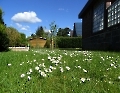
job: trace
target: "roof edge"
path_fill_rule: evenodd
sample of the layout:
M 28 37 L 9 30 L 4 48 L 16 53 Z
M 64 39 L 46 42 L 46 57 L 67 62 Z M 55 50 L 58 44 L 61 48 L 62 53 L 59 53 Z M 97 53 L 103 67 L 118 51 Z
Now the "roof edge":
M 78 17 L 79 19 L 83 17 L 83 15 L 88 8 L 94 0 L 88 0 L 88 1 L 83 8 L 78 15 Z

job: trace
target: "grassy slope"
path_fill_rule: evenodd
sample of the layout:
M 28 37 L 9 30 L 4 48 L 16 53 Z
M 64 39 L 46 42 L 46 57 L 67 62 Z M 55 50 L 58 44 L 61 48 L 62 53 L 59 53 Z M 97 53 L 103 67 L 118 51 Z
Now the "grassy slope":
M 118 76 L 120 76 L 120 59 L 119 57 L 120 53 L 108 52 L 97 52 L 92 51 L 92 52 L 83 51 L 79 52 L 69 51 L 61 51 L 57 50 L 53 52 L 48 50 L 35 50 L 37 51 L 21 52 L 10 52 L 0 53 L 0 92 L 3 93 L 31 93 L 82 93 L 119 93 L 120 89 L 120 79 L 118 79 Z M 35 67 L 43 63 L 45 64 L 45 68 L 49 68 L 50 65 L 54 67 L 56 67 L 56 69 L 51 72 L 47 72 L 47 77 L 40 76 L 40 74 L 36 69 L 35 71 Z M 62 56 L 60 62 L 57 67 L 56 65 L 49 60 L 48 59 L 48 54 L 52 57 L 57 57 L 56 60 L 61 54 Z M 27 76 L 29 75 L 25 74 L 29 71 L 30 67 L 33 71 L 30 75 L 32 79 L 28 82 Z M 65 72 L 60 72 L 60 67 L 63 67 L 64 71 Z M 19 76 L 24 73 L 26 76 L 22 78 Z M 67 66 L 71 67 L 70 68 L 69 72 L 66 68 L 66 65 Z M 82 83 L 81 78 L 87 79 L 83 82 Z M 42 67 L 40 67 L 42 71 L 46 70 Z M 12 66 L 8 66 L 9 62 Z M 84 72 L 85 69 L 88 72 Z M 90 79 L 91 80 L 86 80 L 88 79 Z

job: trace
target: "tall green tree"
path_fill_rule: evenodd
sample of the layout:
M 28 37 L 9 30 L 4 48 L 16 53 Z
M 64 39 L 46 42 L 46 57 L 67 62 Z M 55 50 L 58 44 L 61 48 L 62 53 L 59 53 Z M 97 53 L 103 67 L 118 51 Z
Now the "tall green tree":
M 34 34 L 32 33 L 30 37 L 30 39 L 35 39 L 36 38 L 36 34 Z
M 3 24 L 4 26 L 4 22 L 2 16 L 3 18 L 3 13 L 4 13 L 0 7 L 0 24 Z
M 9 46 L 19 46 L 20 45 L 21 37 L 21 36 L 17 29 L 16 29 L 12 27 L 7 27 L 6 30 L 7 36 L 8 34 L 9 42 Z
M 27 41 L 26 36 L 24 33 L 20 33 L 21 37 L 20 42 L 20 46 L 26 46 L 27 45 Z
M 70 29 L 67 27 L 63 29 L 61 28 L 58 29 L 57 36 L 59 36 L 68 37 L 69 35 L 68 36 Z
M 36 36 L 39 37 L 43 37 L 44 35 L 44 30 L 42 26 L 41 26 L 37 28 L 36 32 Z
M 49 24 L 50 28 L 51 34 L 53 34 L 53 36 L 56 36 L 57 34 L 58 25 L 54 22 L 56 21 L 54 21 Z
M 9 40 L 5 31 L 5 26 L 2 24 L 0 24 L 0 52 L 3 51 L 7 51 L 9 46 Z
M 45 38 L 49 38 L 48 37 L 49 32 L 45 32 L 44 35 Z
M 55 21 L 54 21 L 52 22 L 51 22 L 49 26 L 50 26 L 50 36 L 51 46 L 52 50 L 55 46 L 56 49 L 56 38 L 58 25 L 55 23 Z
M 9 45 L 7 44 L 9 44 L 9 40 L 5 31 L 6 25 L 5 26 L 2 16 L 3 18 L 3 12 L 1 8 L 0 9 L 0 52 L 3 51 L 9 50 L 8 49 Z

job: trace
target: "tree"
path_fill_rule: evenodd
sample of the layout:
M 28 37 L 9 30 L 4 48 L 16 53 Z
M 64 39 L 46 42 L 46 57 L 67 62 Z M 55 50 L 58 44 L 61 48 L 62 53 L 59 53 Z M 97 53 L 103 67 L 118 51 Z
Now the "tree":
M 57 30 L 58 26 L 55 22 L 54 20 L 53 22 L 51 22 L 49 26 L 50 26 L 50 31 L 52 32 L 53 36 L 56 36 L 57 34 Z
M 31 34 L 30 40 L 31 39 L 35 39 L 36 38 L 36 34 Z
M 6 25 L 4 23 L 2 16 L 3 16 L 3 12 L 1 8 L 0 9 L 0 52 L 3 51 L 9 50 L 8 49 L 9 45 L 8 47 L 9 41 L 9 40 L 5 31 Z
M 48 38 L 49 32 L 44 32 L 44 37 L 47 38 Z
M 3 51 L 7 51 L 9 46 L 9 40 L 5 31 L 5 26 L 2 24 L 0 24 L 0 52 Z
M 58 26 L 56 24 L 54 20 L 53 22 L 51 22 L 50 26 L 49 24 L 50 28 L 50 32 L 51 42 L 51 48 L 53 49 L 53 45 L 55 45 L 54 47 L 56 47 L 56 41 L 57 30 Z
M 2 16 L 3 18 L 3 13 L 4 13 L 0 7 L 0 24 L 3 24 L 4 26 L 4 22 Z
M 44 35 L 44 30 L 42 26 L 41 26 L 37 28 L 36 32 L 36 36 L 39 37 L 43 37 Z
M 9 42 L 9 46 L 19 46 L 20 44 L 21 36 L 17 29 L 16 29 L 12 27 L 7 27 L 6 30 L 7 36 L 8 34 Z
M 68 37 L 69 35 L 68 36 L 70 29 L 67 27 L 63 29 L 61 28 L 58 29 L 57 36 L 59 36 Z
M 20 46 L 26 46 L 27 45 L 27 41 L 26 36 L 24 33 L 20 33 L 21 37 L 20 42 Z

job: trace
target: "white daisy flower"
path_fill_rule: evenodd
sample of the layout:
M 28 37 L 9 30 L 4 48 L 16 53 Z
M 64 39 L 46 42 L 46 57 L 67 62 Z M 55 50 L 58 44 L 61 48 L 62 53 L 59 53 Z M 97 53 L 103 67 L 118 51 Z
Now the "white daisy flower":
M 48 69 L 48 72 L 52 72 L 52 70 L 50 69 Z
M 44 61 L 44 59 L 41 60 Z
M 36 62 L 36 60 L 33 61 Z
M 21 78 L 25 77 L 25 74 L 21 74 L 20 78 L 21 76 Z
M 81 68 L 81 66 L 78 66 L 78 68 Z
M 20 65 L 22 65 L 21 63 Z
M 49 55 L 48 57 L 49 61 L 51 58 Z
M 31 72 L 32 72 L 32 69 L 28 70 Z
M 70 67 L 66 66 L 66 69 L 69 70 L 70 70 Z
M 118 76 L 118 79 L 120 79 L 120 76 Z
M 83 69 L 83 72 L 87 73 L 87 70 Z
M 11 66 L 10 62 L 8 65 L 9 66 Z
M 86 79 L 84 78 L 79 79 L 83 82 L 85 82 Z
M 45 77 L 48 76 L 44 73 L 46 72 L 41 71 L 41 76 Z
M 28 75 L 32 73 L 31 72 L 27 72 Z
M 30 78 L 32 77 L 28 76 L 28 80 L 32 79 Z
M 60 71 L 63 72 L 64 71 L 62 67 L 60 67 Z
M 39 67 L 37 66 L 36 65 L 35 70 L 39 70 Z
M 115 65 L 111 63 L 110 66 L 114 66 Z

